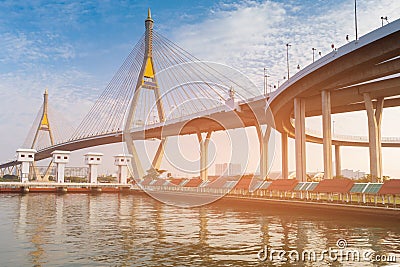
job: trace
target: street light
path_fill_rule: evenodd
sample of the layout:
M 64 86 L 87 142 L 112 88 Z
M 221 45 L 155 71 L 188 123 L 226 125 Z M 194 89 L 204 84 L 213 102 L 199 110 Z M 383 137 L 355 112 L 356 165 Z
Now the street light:
M 358 1 L 354 0 L 354 6 L 355 22 L 355 37 L 356 41 L 358 40 L 358 36 L 357 21 L 357 2 Z
M 382 15 L 381 19 L 382 23 L 382 28 L 384 25 L 384 21 L 385 19 L 387 23 L 389 23 L 388 18 L 387 16 L 383 17 Z
M 265 96 L 268 92 L 268 87 L 267 78 L 271 76 L 268 76 L 267 72 L 267 68 L 264 68 L 264 94 Z
M 289 52 L 289 47 L 291 46 L 288 42 L 286 45 L 287 50 L 286 48 L 287 52 L 287 76 L 288 80 L 290 76 L 289 65 L 289 54 L 288 50 Z
M 313 60 L 314 63 L 315 59 L 314 52 L 318 49 L 313 48 L 312 47 Z
M 278 80 L 278 89 L 280 86 L 280 80 Z M 283 78 L 283 82 L 286 78 L 286 77 L 285 75 Z

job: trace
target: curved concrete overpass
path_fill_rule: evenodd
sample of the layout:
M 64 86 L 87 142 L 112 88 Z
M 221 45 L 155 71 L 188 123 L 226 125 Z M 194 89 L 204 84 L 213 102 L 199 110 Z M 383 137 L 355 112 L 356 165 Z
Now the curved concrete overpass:
M 400 147 L 400 138 L 381 138 L 380 127 L 382 116 L 382 108 L 400 106 L 400 19 L 362 37 L 358 40 L 349 43 L 332 52 L 300 71 L 283 84 L 279 89 L 272 94 L 268 102 L 273 113 L 278 131 L 296 140 L 296 169 L 302 169 L 301 180 L 305 178 L 305 141 L 324 144 L 324 171 L 331 177 L 331 146 L 370 146 L 370 160 L 371 172 L 373 176 L 381 177 L 381 146 Z M 368 116 L 369 138 L 346 138 L 346 136 L 331 136 L 331 114 L 350 112 L 366 110 Z M 305 125 L 305 117 L 322 115 L 323 127 L 323 137 L 307 132 Z
M 400 77 L 395 75 L 400 73 L 400 19 L 393 23 L 372 32 L 334 51 L 300 71 L 283 84 L 277 91 L 273 92 L 268 102 L 275 118 L 276 128 L 279 132 L 286 132 L 291 137 L 295 137 L 295 129 L 291 120 L 294 116 L 294 98 L 301 98 L 306 100 L 305 113 L 306 117 L 322 115 L 321 91 L 329 89 L 331 96 L 331 114 L 365 110 L 363 94 L 369 92 L 373 99 L 384 97 L 391 98 L 384 101 L 384 107 L 400 106 Z M 364 138 L 358 140 L 334 139 L 333 144 L 339 145 L 362 146 L 368 146 L 368 142 Z M 396 140 L 383 139 L 382 146 L 400 146 L 400 142 Z M 322 143 L 322 138 L 310 134 L 306 137 L 309 142 Z M 388 79 L 381 79 L 388 76 Z

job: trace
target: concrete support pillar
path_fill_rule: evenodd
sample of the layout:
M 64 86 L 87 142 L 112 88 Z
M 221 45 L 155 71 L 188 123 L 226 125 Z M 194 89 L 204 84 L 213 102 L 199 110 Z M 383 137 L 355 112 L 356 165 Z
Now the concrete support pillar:
M 117 177 L 118 183 L 125 184 L 127 184 L 127 180 L 129 176 L 128 167 L 128 163 L 129 165 L 132 158 L 132 155 L 126 154 L 121 154 L 119 155 L 114 156 L 115 160 L 114 164 L 119 167 L 118 168 Z
M 267 179 L 268 171 L 268 146 L 269 140 L 271 133 L 271 127 L 267 125 L 267 127 L 265 133 L 263 133 L 262 128 L 258 125 L 256 128 L 258 136 L 260 147 L 260 162 L 259 167 L 260 165 L 260 175 L 263 180 Z
M 53 162 L 56 163 L 57 168 L 56 175 L 56 181 L 59 183 L 64 183 L 65 166 L 69 161 L 70 153 L 72 152 L 68 151 L 63 151 L 57 150 L 51 153 L 53 157 Z
M 89 153 L 85 154 L 85 165 L 86 163 L 89 167 L 89 173 L 88 182 L 91 183 L 97 183 L 98 173 L 98 164 L 99 166 L 102 162 L 102 158 L 103 154 L 101 153 Z
M 340 147 L 339 145 L 335 145 L 335 174 L 337 177 L 341 176 L 341 158 Z
M 331 110 L 330 91 L 326 90 L 321 91 L 322 103 L 322 116 L 323 130 L 322 128 L 323 134 L 323 148 L 324 170 L 324 179 L 333 179 L 332 170 L 332 143 L 331 120 Z
M 376 107 L 375 114 L 377 126 L 377 143 L 378 151 L 377 149 L 378 160 L 379 178 L 382 178 L 383 176 L 382 154 L 382 144 L 381 139 L 382 141 L 381 129 L 382 117 L 384 102 L 384 98 L 378 98 Z
M 155 155 L 152 162 L 152 168 L 159 170 L 161 165 L 162 160 L 164 153 L 166 143 L 167 139 L 166 138 L 162 138 L 160 143 Z
M 36 180 L 42 182 L 49 182 L 49 177 L 50 175 L 54 164 L 53 159 L 52 159 L 49 164 L 43 176 L 41 174 L 38 168 L 37 167 L 35 162 L 32 162 L 32 169 L 33 171 L 32 176 L 36 177 Z
M 284 179 L 288 179 L 289 175 L 288 166 L 288 134 L 286 133 L 281 133 L 281 139 L 282 157 L 282 178 Z
M 141 163 L 140 159 L 136 150 L 135 143 L 134 145 L 133 140 L 130 136 L 127 138 L 124 133 L 125 142 L 127 145 L 128 151 L 132 156 L 132 160 L 131 165 L 134 177 L 136 178 L 134 179 L 142 179 L 144 176 L 145 175 Z
M 200 146 L 200 178 L 204 181 L 208 181 L 208 145 L 211 137 L 211 133 L 213 132 L 209 131 L 211 132 L 207 132 L 206 138 L 204 140 L 201 133 L 199 131 L 197 134 Z
M 306 172 L 306 149 L 305 126 L 305 100 L 301 98 L 294 98 L 294 105 L 295 127 L 295 143 L 296 165 L 296 176 L 297 180 L 305 182 L 307 181 Z
M 36 180 L 39 181 L 43 181 L 43 179 L 40 173 L 38 168 L 37 167 L 35 162 L 32 162 L 32 172 L 31 176 L 33 176 L 32 179 L 35 177 L 36 177 Z
M 64 183 L 65 181 L 65 165 L 67 164 L 58 163 L 60 164 L 56 164 L 57 168 L 56 177 L 56 182 L 59 183 Z
M 30 167 L 31 163 L 35 162 L 34 161 L 34 156 L 36 152 L 36 150 L 34 149 L 18 149 L 17 152 L 17 161 L 21 163 L 21 182 L 27 182 L 29 181 Z
M 22 177 L 22 166 L 19 166 L 15 165 L 11 167 L 11 173 L 14 174 L 19 177 Z
M 382 177 L 382 162 L 381 139 L 381 124 L 384 98 L 378 98 L 375 111 L 374 113 L 374 109 L 371 97 L 369 93 L 365 93 L 363 94 L 368 120 L 369 143 L 370 163 L 370 172 L 373 183 Z
M 44 175 L 43 177 L 42 175 L 42 180 L 43 182 L 47 182 L 49 181 L 49 177 L 54 163 L 53 160 L 51 160 L 48 166 Z

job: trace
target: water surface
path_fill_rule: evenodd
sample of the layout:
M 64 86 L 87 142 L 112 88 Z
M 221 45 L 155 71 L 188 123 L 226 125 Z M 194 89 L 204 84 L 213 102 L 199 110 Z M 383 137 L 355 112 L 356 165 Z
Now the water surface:
M 67 194 L 63 195 L 30 193 L 26 195 L 10 194 L 0 194 L 0 266 L 274 266 L 326 266 L 331 261 L 283 262 L 278 260 L 262 262 L 256 257 L 259 250 L 266 245 L 270 248 L 288 251 L 321 250 L 336 247 L 337 239 L 346 239 L 348 248 L 373 251 L 377 254 L 396 254 L 400 264 L 400 230 L 399 221 L 380 218 L 371 218 L 352 215 L 305 213 L 299 210 L 271 209 L 264 205 L 229 201 L 221 201 L 207 206 L 196 208 L 180 208 L 163 204 L 145 195 L 101 194 L 97 195 L 83 194 Z M 333 264 L 347 266 L 373 266 L 377 263 L 347 261 Z

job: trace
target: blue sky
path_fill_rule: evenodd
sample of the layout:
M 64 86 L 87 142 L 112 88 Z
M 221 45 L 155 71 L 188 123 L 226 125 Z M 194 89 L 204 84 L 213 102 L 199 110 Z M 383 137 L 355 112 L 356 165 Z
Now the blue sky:
M 199 58 L 227 64 L 245 73 L 257 84 L 261 84 L 263 68 L 269 68 L 271 85 L 282 81 L 285 74 L 285 43 L 292 43 L 290 60 L 293 74 L 297 65 L 304 66 L 312 62 L 312 46 L 325 55 L 331 50 L 330 45 L 340 46 L 344 44 L 347 33 L 354 40 L 353 0 L 323 1 L 163 1 L 19 1 L 5 0 L 0 2 L 0 85 L 1 99 L 0 128 L 3 132 L 0 142 L 0 161 L 8 160 L 23 142 L 41 104 L 44 89 L 49 88 L 53 108 L 75 126 L 80 121 L 143 33 L 147 7 L 151 8 L 156 30 Z M 391 0 L 358 0 L 359 20 L 359 34 L 362 35 L 381 26 L 380 16 L 388 16 L 389 22 L 398 19 L 400 14 L 400 2 Z M 352 118 L 362 126 L 349 129 L 338 121 L 336 130 L 344 133 L 365 135 L 364 114 L 355 114 Z M 344 155 L 363 155 L 360 165 L 350 163 L 341 165 L 367 170 L 367 151 L 355 149 Z M 394 136 L 400 132 L 398 128 L 386 127 L 383 131 L 384 135 Z M 310 161 L 308 168 L 312 170 L 322 169 L 320 159 Z M 389 159 L 385 163 L 390 174 L 400 175 Z M 310 146 L 310 150 L 319 153 L 319 149 Z M 400 155 L 390 150 L 387 155 Z M 396 109 L 389 117 L 398 114 Z

